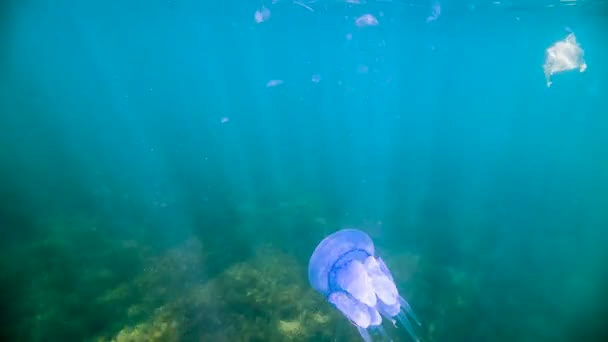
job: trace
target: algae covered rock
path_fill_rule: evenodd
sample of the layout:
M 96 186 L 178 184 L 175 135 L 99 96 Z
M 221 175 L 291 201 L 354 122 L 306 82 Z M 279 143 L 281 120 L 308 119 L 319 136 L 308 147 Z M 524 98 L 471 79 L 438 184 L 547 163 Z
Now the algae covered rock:
M 251 259 L 233 265 L 212 279 L 205 279 L 204 272 L 193 278 L 191 272 L 194 266 L 204 269 L 199 257 L 193 255 L 196 243 L 192 242 L 178 250 L 173 250 L 148 267 L 155 272 L 146 272 L 133 282 L 137 292 L 145 292 L 145 287 L 149 285 L 156 298 L 143 296 L 141 304 L 130 309 L 139 308 L 148 315 L 124 326 L 112 336 L 104 339 L 114 341 L 181 341 L 185 340 L 222 341 L 331 341 L 335 336 L 336 316 L 321 305 L 322 303 L 308 286 L 304 266 L 299 264 L 290 256 L 270 247 L 255 248 Z M 175 280 L 188 279 L 188 286 L 179 286 Z M 119 296 L 124 289 L 111 293 L 107 297 Z M 145 303 L 160 303 L 158 308 L 154 309 Z M 174 267 L 176 259 L 184 263 L 179 267 Z M 166 291 L 153 290 L 162 286 Z

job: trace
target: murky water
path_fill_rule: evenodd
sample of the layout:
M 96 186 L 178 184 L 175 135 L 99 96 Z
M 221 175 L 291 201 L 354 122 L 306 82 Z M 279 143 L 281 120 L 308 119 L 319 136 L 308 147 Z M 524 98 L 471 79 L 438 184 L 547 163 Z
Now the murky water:
M 356 328 L 308 283 L 308 261 L 319 241 L 342 228 L 356 228 L 371 236 L 399 291 L 422 321 L 414 333 L 423 341 L 604 341 L 608 333 L 604 323 L 606 315 L 608 196 L 608 83 L 608 4 L 604 1 L 373 1 L 155 1 L 9 1 L 1 6 L 0 111 L 0 301 L 0 340 L 15 341 L 362 341 Z M 405 328 L 385 319 L 384 332 L 396 341 L 412 341 Z M 558 45 L 572 34 L 577 45 Z

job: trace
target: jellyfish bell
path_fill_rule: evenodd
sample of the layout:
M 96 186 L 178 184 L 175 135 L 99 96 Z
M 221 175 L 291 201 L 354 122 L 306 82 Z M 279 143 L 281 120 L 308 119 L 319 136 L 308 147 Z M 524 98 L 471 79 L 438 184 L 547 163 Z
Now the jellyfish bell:
M 370 332 L 387 335 L 382 326 L 382 317 L 393 322 L 398 321 L 407 331 L 414 340 L 418 341 L 412 325 L 408 319 L 408 315 L 419 326 L 420 322 L 407 302 L 400 295 L 390 272 L 382 260 L 375 256 L 375 250 L 372 239 L 364 232 L 354 229 L 343 229 L 324 238 L 318 245 L 310 258 L 308 273 L 310 284 L 318 292 L 325 296 L 327 301 L 340 311 L 358 330 L 365 342 L 372 342 Z
M 551 76 L 555 74 L 578 69 L 580 73 L 583 72 L 587 69 L 587 65 L 584 59 L 584 51 L 577 42 L 575 34 L 571 32 L 565 39 L 555 43 L 546 50 L 546 58 L 543 67 L 548 88 L 552 85 Z

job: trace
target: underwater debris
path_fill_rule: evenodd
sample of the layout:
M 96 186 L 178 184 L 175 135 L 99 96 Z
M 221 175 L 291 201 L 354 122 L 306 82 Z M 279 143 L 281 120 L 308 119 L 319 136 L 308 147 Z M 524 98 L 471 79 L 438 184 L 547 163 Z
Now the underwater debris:
M 308 273 L 310 284 L 316 291 L 324 295 L 329 303 L 333 305 L 357 327 L 360 334 L 366 342 L 373 341 L 369 332 L 387 335 L 382 326 L 382 317 L 394 322 L 395 320 L 402 324 L 414 340 L 419 341 L 406 314 L 420 326 L 420 323 L 407 301 L 400 296 L 393 279 L 392 275 L 380 257 L 375 257 L 375 249 L 371 238 L 364 232 L 353 229 L 344 229 L 330 235 L 321 241 L 310 258 Z
M 548 88 L 552 85 L 551 76 L 557 73 L 578 69 L 582 73 L 587 69 L 587 65 L 584 59 L 584 51 L 577 42 L 574 33 L 569 33 L 565 39 L 554 44 L 546 50 L 546 59 L 543 67 Z

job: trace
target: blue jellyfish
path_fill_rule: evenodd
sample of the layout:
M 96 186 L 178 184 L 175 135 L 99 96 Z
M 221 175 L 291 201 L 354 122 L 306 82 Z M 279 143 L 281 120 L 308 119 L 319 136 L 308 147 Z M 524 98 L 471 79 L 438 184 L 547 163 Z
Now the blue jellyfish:
M 339 310 L 357 327 L 360 334 L 366 342 L 372 342 L 370 332 L 378 333 L 387 338 L 386 333 L 382 327 L 382 317 L 393 322 L 397 321 L 402 324 L 415 341 L 419 341 L 409 320 L 408 315 L 416 324 L 421 325 L 409 304 L 399 294 L 391 273 L 381 258 L 376 257 L 373 242 L 367 234 L 355 229 L 343 229 L 332 234 L 323 239 L 316 248 L 311 257 L 309 263 L 308 275 L 310 283 L 315 290 L 325 296 L 328 302 Z

